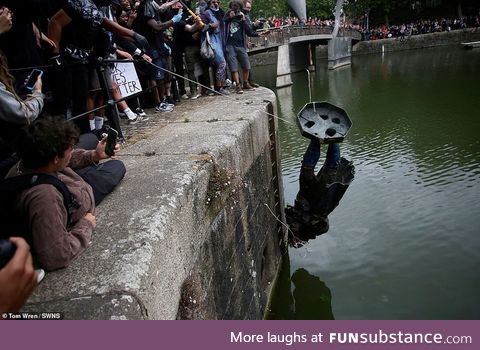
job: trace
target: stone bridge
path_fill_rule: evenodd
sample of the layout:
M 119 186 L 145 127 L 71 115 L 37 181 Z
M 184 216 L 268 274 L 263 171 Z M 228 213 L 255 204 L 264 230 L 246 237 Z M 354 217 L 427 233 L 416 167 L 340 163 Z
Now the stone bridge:
M 352 44 L 361 40 L 361 33 L 355 30 L 340 29 L 338 36 L 333 38 L 332 31 L 333 27 L 303 26 L 290 26 L 286 27 L 271 29 L 269 36 L 254 38 L 250 38 L 250 42 L 249 55 L 254 55 L 265 51 L 278 50 L 277 63 L 277 88 L 287 86 L 292 84 L 291 78 L 290 74 L 296 71 L 306 69 L 315 70 L 315 46 L 320 45 L 328 45 L 328 65 L 329 69 L 334 69 L 351 63 L 351 58 Z

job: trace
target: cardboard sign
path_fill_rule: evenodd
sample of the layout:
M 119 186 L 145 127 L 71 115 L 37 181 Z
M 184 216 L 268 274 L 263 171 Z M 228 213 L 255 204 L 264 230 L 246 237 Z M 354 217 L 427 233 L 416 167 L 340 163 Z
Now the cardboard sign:
M 112 80 L 117 83 L 122 96 L 125 97 L 141 92 L 142 88 L 137 75 L 134 64 L 131 62 L 124 63 L 115 63 L 112 69 Z

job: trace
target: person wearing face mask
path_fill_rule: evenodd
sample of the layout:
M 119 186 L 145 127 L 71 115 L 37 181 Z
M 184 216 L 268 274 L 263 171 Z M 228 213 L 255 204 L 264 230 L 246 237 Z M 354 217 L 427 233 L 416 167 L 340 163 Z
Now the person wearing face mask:
M 179 93 L 184 100 L 188 98 L 195 99 L 201 96 L 197 87 L 196 81 L 205 86 L 210 86 L 209 75 L 209 70 L 208 63 L 200 57 L 200 31 L 203 25 L 200 21 L 199 17 L 194 18 L 189 15 L 188 11 L 182 11 L 182 20 L 174 25 L 172 54 L 174 61 L 176 73 L 183 76 L 184 75 L 183 62 L 183 58 L 185 58 L 185 64 L 189 80 L 190 92 L 190 98 L 186 93 L 183 79 L 177 79 L 179 88 Z M 183 2 L 190 10 L 192 5 L 190 0 Z M 208 91 L 202 91 L 203 94 L 208 94 Z
M 223 19 L 224 15 L 224 11 L 220 8 L 218 0 L 209 0 L 206 2 L 202 0 L 198 2 L 198 8 L 201 18 L 205 25 L 203 29 L 202 38 L 201 37 L 202 43 L 206 38 L 206 33 L 209 33 L 211 43 L 215 54 L 214 58 L 210 60 L 210 64 L 213 68 L 215 81 L 215 90 L 223 94 L 230 94 L 226 88 L 225 90 L 226 72 L 225 48 L 224 23 Z

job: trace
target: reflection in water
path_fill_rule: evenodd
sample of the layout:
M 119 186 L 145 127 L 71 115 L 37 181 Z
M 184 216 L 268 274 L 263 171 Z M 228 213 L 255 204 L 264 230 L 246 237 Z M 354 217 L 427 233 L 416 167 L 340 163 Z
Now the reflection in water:
M 331 302 L 332 298 L 331 291 L 320 278 L 310 274 L 306 269 L 300 268 L 293 274 L 291 278 L 294 288 L 293 293 L 293 297 L 295 304 L 295 319 L 322 320 L 333 320 L 334 316 L 332 310 Z
M 467 50 L 443 48 L 354 57 L 351 68 L 328 73 L 325 63 L 320 62 L 317 71 L 312 75 L 314 100 L 328 101 L 347 110 L 353 121 L 352 129 L 342 146 L 342 154 L 355 163 L 356 179 L 342 200 L 342 204 L 330 215 L 330 230 L 304 247 L 290 252 L 290 262 L 293 271 L 304 269 L 326 281 L 335 296 L 332 305 L 336 318 L 349 319 L 480 319 L 480 254 L 480 141 L 478 134 L 480 127 L 480 50 Z M 300 135 L 297 126 L 280 121 L 282 164 L 286 204 L 293 204 L 297 192 L 301 157 L 309 141 Z M 294 121 L 295 115 L 309 100 L 306 73 L 302 72 L 293 77 L 292 97 L 283 96 L 280 103 L 291 108 L 281 108 L 283 118 Z M 268 67 L 263 74 L 269 79 L 272 74 Z M 256 70 L 257 81 L 262 74 Z M 286 289 L 290 295 L 290 283 Z
M 334 318 L 331 305 L 332 295 L 330 290 L 320 278 L 309 273 L 306 269 L 302 268 L 295 271 L 290 278 L 290 264 L 288 254 L 283 259 L 281 270 L 277 281 L 275 293 L 281 293 L 272 301 L 270 313 L 267 314 L 267 319 L 311 320 L 333 320 Z

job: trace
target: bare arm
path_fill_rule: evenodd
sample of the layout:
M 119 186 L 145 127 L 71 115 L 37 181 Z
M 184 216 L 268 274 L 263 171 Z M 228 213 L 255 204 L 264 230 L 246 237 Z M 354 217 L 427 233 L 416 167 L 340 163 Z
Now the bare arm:
M 147 22 L 148 26 L 154 30 L 158 32 L 162 31 L 168 28 L 173 25 L 173 21 L 170 20 L 166 22 L 158 22 L 153 19 L 149 19 Z
M 63 10 L 59 10 L 51 19 L 48 25 L 48 36 L 52 41 L 56 45 L 52 47 L 52 54 L 59 54 L 59 44 L 61 39 L 63 28 L 69 24 L 73 19 Z
M 134 31 L 130 29 L 120 26 L 118 23 L 111 20 L 105 17 L 102 23 L 103 28 L 107 30 L 120 37 L 129 38 L 133 38 Z

